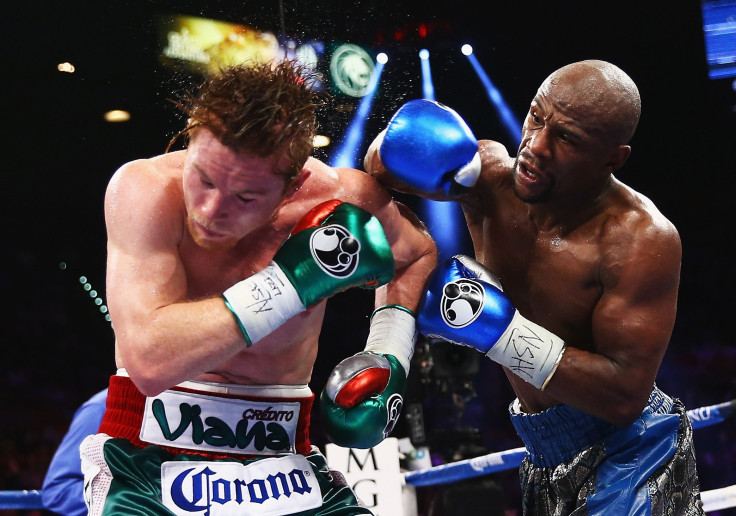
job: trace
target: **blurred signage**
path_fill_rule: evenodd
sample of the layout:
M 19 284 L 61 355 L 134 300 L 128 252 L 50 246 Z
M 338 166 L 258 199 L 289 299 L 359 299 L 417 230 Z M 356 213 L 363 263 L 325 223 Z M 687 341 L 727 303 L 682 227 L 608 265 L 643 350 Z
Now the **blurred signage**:
M 159 24 L 161 47 L 159 53 L 161 62 L 168 68 L 177 71 L 183 70 L 198 74 L 218 73 L 222 67 L 240 64 L 267 62 L 280 59 L 295 59 L 317 71 L 321 78 L 313 87 L 321 90 L 324 85 L 322 81 L 329 77 L 327 83 L 333 92 L 357 98 L 364 97 L 376 65 L 370 49 L 351 43 L 337 42 L 330 43 L 328 52 L 324 43 L 316 40 L 298 41 L 287 39 L 282 41 L 273 33 L 244 25 L 185 15 L 171 15 L 161 18 Z
M 164 64 L 171 67 L 178 68 L 182 66 L 189 71 L 200 73 L 217 73 L 220 67 L 250 62 L 257 63 L 267 62 L 280 57 L 280 46 L 277 38 L 273 33 L 262 31 L 243 25 L 189 16 L 173 16 L 162 19 L 160 27 L 164 41 L 161 57 Z
M 330 60 L 330 74 L 334 87 L 340 92 L 353 97 L 361 97 L 365 95 L 372 75 L 375 68 L 374 58 L 362 47 L 354 44 L 345 43 L 334 46 Z
M 709 78 L 716 79 L 731 77 L 736 77 L 736 0 L 702 0 L 701 5 L 705 48 Z

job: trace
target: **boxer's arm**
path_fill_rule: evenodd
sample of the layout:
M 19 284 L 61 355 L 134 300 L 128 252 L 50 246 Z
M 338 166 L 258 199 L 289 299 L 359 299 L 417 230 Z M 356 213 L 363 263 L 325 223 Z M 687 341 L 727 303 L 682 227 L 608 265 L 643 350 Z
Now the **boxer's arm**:
M 374 323 L 384 321 L 388 313 L 400 321 L 395 324 L 386 323 L 393 328 L 404 328 L 408 323 L 405 316 L 412 314 L 412 328 L 399 331 L 401 342 L 405 341 L 405 335 L 411 335 L 413 330 L 413 322 L 422 294 L 424 284 L 437 263 L 437 249 L 433 239 L 420 219 L 406 206 L 395 201 L 388 192 L 372 177 L 362 172 L 351 169 L 338 169 L 343 184 L 352 185 L 350 191 L 346 191 L 347 201 L 360 205 L 374 214 L 382 224 L 394 258 L 395 269 L 393 277 L 388 283 L 376 289 L 374 307 L 379 312 L 385 307 L 398 307 L 398 310 L 390 310 L 373 319 Z M 401 351 L 396 353 L 397 358 L 407 372 L 414 342 L 406 343 L 398 345 Z M 390 350 L 374 346 L 371 351 L 386 352 Z
M 377 444 L 390 434 L 401 412 L 404 390 L 416 339 L 416 312 L 424 283 L 436 264 L 437 256 L 435 245 L 424 225 L 408 208 L 393 201 L 390 195 L 370 176 L 354 170 L 340 169 L 339 173 L 346 176 L 345 183 L 353 185 L 354 202 L 361 203 L 381 220 L 392 249 L 396 268 L 391 282 L 376 290 L 375 304 L 376 308 L 370 319 L 370 330 L 365 351 L 342 360 L 333 370 L 320 397 L 320 404 L 328 436 L 333 442 L 346 447 L 368 448 Z
M 345 200 L 360 206 L 372 213 L 380 220 L 391 248 L 395 264 L 395 271 L 392 280 L 376 291 L 376 308 L 389 304 L 401 305 L 413 311 L 417 310 L 424 283 L 436 265 L 437 261 L 437 248 L 430 234 L 420 219 L 406 206 L 394 200 L 387 190 L 372 177 L 363 172 L 351 169 L 337 169 L 343 184 L 351 185 L 351 189 L 347 191 Z
M 565 352 L 555 374 L 544 391 L 559 401 L 617 424 L 629 424 L 638 416 L 646 403 L 673 330 L 680 273 L 681 245 L 676 229 L 666 221 L 654 224 L 644 223 L 631 227 L 624 224 L 610 235 L 602 270 L 603 292 L 592 316 L 593 351 L 585 351 L 570 343 Z
M 108 249 L 106 295 L 116 339 L 116 356 L 119 366 L 125 367 L 143 394 L 153 395 L 180 382 L 194 377 L 204 371 L 212 370 L 245 348 L 245 342 L 236 322 L 220 296 L 194 301 L 188 301 L 186 274 L 178 252 L 185 231 L 183 205 L 165 192 L 173 186 L 165 183 L 149 161 L 138 161 L 124 166 L 115 174 L 108 187 L 105 198 L 105 216 L 108 238 Z

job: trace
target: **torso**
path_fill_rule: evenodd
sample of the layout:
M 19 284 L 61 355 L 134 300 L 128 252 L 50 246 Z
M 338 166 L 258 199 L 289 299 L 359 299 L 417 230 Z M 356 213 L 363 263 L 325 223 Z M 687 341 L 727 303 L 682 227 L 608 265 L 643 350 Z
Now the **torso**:
M 359 171 L 342 170 L 339 185 L 336 171 L 311 158 L 304 167 L 311 174 L 296 194 L 280 206 L 272 220 L 246 237 L 231 251 L 212 251 L 199 246 L 192 239 L 186 227 L 185 212 L 181 195 L 181 168 L 182 156 L 173 153 L 156 159 L 156 165 L 165 176 L 168 183 L 166 190 L 178 197 L 179 211 L 176 223 L 181 236 L 177 251 L 186 276 L 189 301 L 218 295 L 232 285 L 267 266 L 296 223 L 313 207 L 321 202 L 335 198 L 358 204 L 371 201 L 360 196 L 366 190 L 363 180 L 374 180 Z M 324 315 L 325 300 L 315 306 L 285 322 L 272 333 L 212 371 L 195 378 L 195 380 L 243 384 L 307 384 L 311 378 L 312 368 L 317 355 L 318 339 Z M 347 179 L 344 174 L 356 174 L 353 178 Z M 118 356 L 118 368 L 124 366 Z
M 497 275 L 507 295 L 522 315 L 552 331 L 568 344 L 584 350 L 593 351 L 592 318 L 594 309 L 604 289 L 602 274 L 602 258 L 611 219 L 637 209 L 637 201 L 624 186 L 615 185 L 605 201 L 605 210 L 593 211 L 587 219 L 570 227 L 538 228 L 534 221 L 530 206 L 518 199 L 513 190 L 511 179 L 513 161 L 509 158 L 500 165 L 494 161 L 494 183 L 487 198 L 478 203 L 463 204 L 477 259 Z M 533 412 L 542 410 L 555 404 L 554 400 L 510 372 L 505 371 L 525 410 Z
M 215 370 L 197 378 L 199 380 L 243 384 L 305 384 L 309 381 L 317 351 L 318 337 L 326 304 L 323 302 L 287 321 L 255 346 L 243 351 Z M 267 266 L 299 217 L 286 217 L 270 227 L 263 228 L 247 239 L 255 244 L 247 247 L 236 256 L 218 256 L 196 245 L 187 235 L 180 246 L 181 258 L 186 269 L 190 300 L 218 294 L 237 282 L 254 274 Z

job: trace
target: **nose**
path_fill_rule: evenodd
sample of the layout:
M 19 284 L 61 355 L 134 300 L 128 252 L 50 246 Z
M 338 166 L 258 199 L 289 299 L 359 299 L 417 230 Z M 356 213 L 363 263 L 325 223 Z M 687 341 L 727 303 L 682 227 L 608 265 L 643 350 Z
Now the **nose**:
M 216 190 L 212 190 L 206 195 L 201 206 L 201 211 L 203 215 L 212 220 L 220 219 L 226 217 L 224 198 L 221 193 Z
M 546 127 L 541 127 L 531 132 L 527 145 L 527 147 L 531 152 L 531 153 L 537 157 L 551 157 L 551 143 L 550 139 L 551 137 Z

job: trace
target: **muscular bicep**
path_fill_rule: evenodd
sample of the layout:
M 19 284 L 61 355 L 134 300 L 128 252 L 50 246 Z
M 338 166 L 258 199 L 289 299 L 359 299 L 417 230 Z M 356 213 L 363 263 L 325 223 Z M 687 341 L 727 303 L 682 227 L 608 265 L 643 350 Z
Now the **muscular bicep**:
M 436 265 L 437 255 L 436 245 L 422 221 L 406 206 L 394 200 L 389 193 L 370 176 L 361 172 L 356 172 L 356 176 L 349 181 L 354 187 L 352 201 L 370 211 L 380 220 L 390 244 L 395 264 L 395 273 L 391 282 L 377 292 L 377 304 L 393 303 L 402 305 L 413 310 L 417 307 L 425 281 Z
M 669 342 L 675 321 L 680 269 L 681 249 L 679 239 L 674 231 L 655 229 L 646 231 L 652 234 L 641 237 L 609 253 L 604 260 L 602 275 L 604 290 L 593 314 L 592 327 L 595 351 L 608 358 L 619 375 L 619 379 L 625 381 L 633 392 L 643 393 L 654 380 Z
M 377 293 L 376 300 L 376 306 L 388 304 L 399 304 L 416 312 L 427 279 L 437 263 L 437 251 L 436 246 L 427 229 L 417 216 L 407 207 L 402 204 L 393 202 L 397 213 L 393 237 L 390 241 L 395 262 L 395 272 L 392 281 Z
M 105 200 L 105 217 L 108 237 L 107 284 L 107 294 L 111 317 L 117 333 L 134 332 L 155 317 L 155 312 L 158 308 L 184 299 L 186 295 L 186 277 L 177 251 L 178 239 L 182 233 L 181 222 L 176 220 L 177 211 L 168 205 L 172 202 L 166 194 L 164 185 L 143 179 L 145 173 L 130 169 L 120 171 L 114 176 L 107 190 Z
M 638 417 L 646 403 L 670 338 L 675 319 L 681 253 L 679 239 L 674 230 L 661 232 L 655 228 L 653 238 L 648 238 L 649 228 L 643 234 L 634 227 L 625 227 L 611 236 L 603 247 L 600 277 L 603 289 L 591 315 L 590 341 L 582 334 L 568 340 L 559 366 L 545 393 L 560 403 L 565 403 L 618 425 L 628 425 Z

